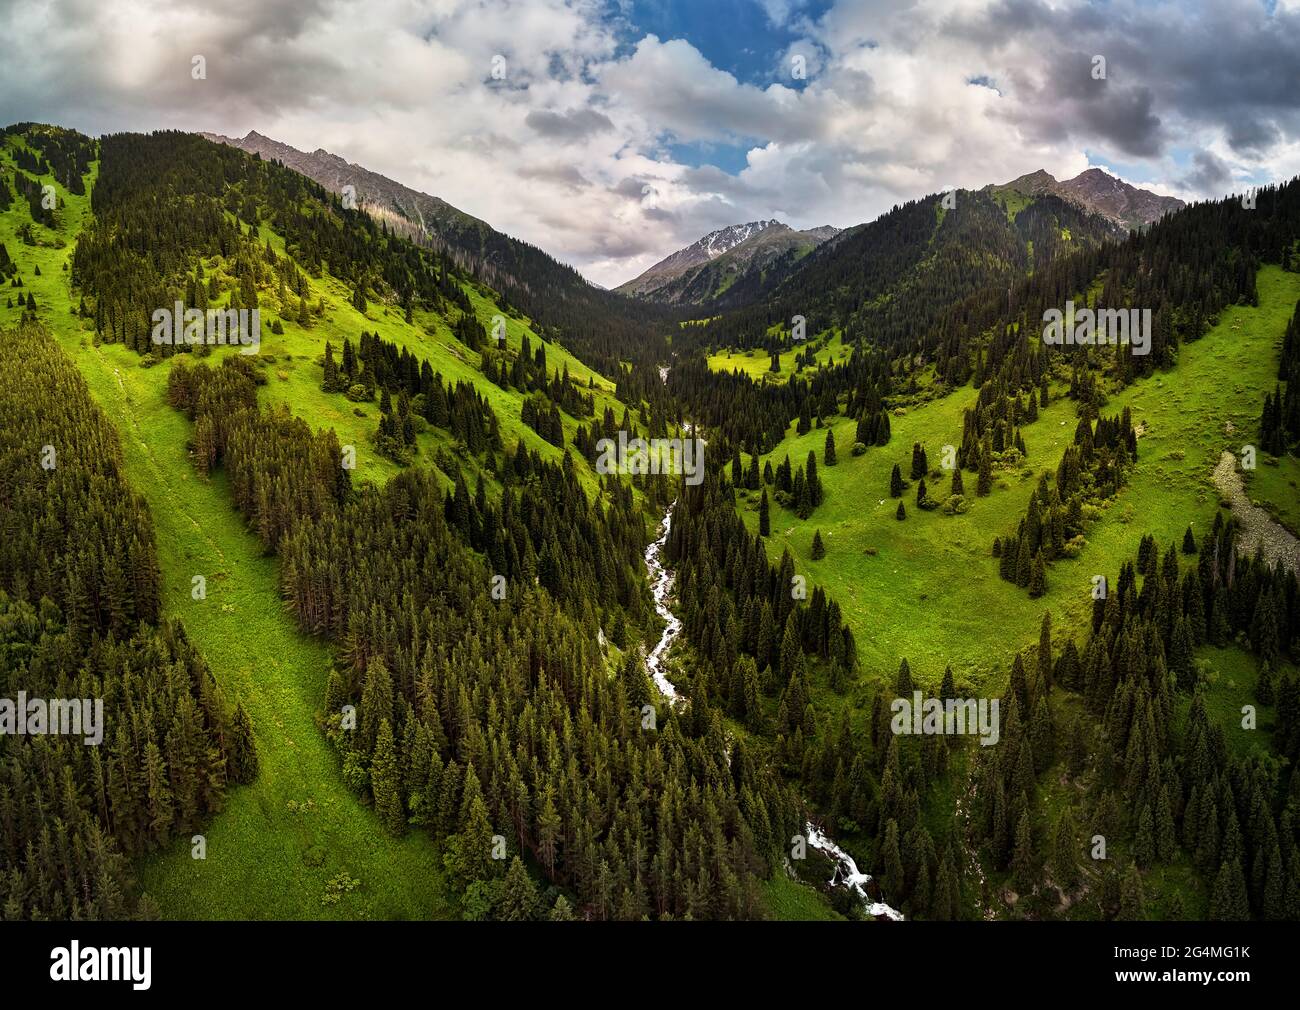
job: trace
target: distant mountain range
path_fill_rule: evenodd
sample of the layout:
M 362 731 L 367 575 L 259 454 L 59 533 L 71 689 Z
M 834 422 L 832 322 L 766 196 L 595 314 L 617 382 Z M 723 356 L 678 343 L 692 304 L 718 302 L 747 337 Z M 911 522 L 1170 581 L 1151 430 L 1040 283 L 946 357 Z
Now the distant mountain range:
M 1001 186 L 991 185 L 984 187 L 985 192 L 1015 192 L 1031 197 L 1053 194 L 1101 215 L 1126 230 L 1143 228 L 1164 215 L 1185 207 L 1184 201 L 1173 197 L 1162 196 L 1126 183 L 1100 169 L 1092 168 L 1069 180 L 1059 181 L 1043 170 L 1024 175 Z
M 715 300 L 739 280 L 761 274 L 778 261 L 793 262 L 824 242 L 840 234 L 840 229 L 827 225 L 799 232 L 774 219 L 729 226 L 709 233 L 691 245 L 675 252 L 616 290 L 625 294 L 672 304 L 700 304 Z
M 872 225 L 841 230 L 830 225 L 799 231 L 775 219 L 753 221 L 712 231 L 610 292 L 594 284 L 536 247 L 511 237 L 441 199 L 413 189 L 322 149 L 309 153 L 252 131 L 239 139 L 204 132 L 205 138 L 280 162 L 341 195 L 351 185 L 358 205 L 399 233 L 431 245 L 501 293 L 539 323 L 591 330 L 586 337 L 600 344 L 599 330 L 617 320 L 618 327 L 647 325 L 647 302 L 655 306 L 650 315 L 706 305 L 710 311 L 736 308 L 763 298 L 798 272 L 809 276 L 802 283 L 821 284 L 805 270 L 839 272 L 841 259 L 827 259 L 833 248 Z M 1063 182 L 1040 170 L 980 191 L 1004 206 L 1012 217 L 1045 198 L 1054 197 L 1104 218 L 1115 231 L 1142 228 L 1185 205 L 1181 200 L 1134 187 L 1095 167 Z
M 574 348 L 585 351 L 588 362 L 613 374 L 617 367 L 617 335 L 642 334 L 632 345 L 651 353 L 648 338 L 659 312 L 589 282 L 578 272 L 537 247 L 503 233 L 441 199 L 413 189 L 323 149 L 308 153 L 250 130 L 241 140 L 207 132 L 199 136 L 285 165 L 340 195 L 351 185 L 358 207 L 387 224 L 391 230 L 442 251 L 461 268 L 496 290 L 549 335 L 565 329 Z
M 808 254 L 822 246 L 829 249 L 870 224 L 843 231 L 829 225 L 799 232 L 776 220 L 761 220 L 714 230 L 689 246 L 677 251 L 614 290 L 632 297 L 668 305 L 708 306 L 711 310 L 739 306 L 763 297 L 785 278 L 805 268 L 820 269 L 826 256 L 804 263 Z M 1071 179 L 1061 182 L 1042 169 L 1001 185 L 990 184 L 981 191 L 1001 203 L 1012 217 L 1031 204 L 1051 195 L 1087 212 L 1100 216 L 1115 233 L 1146 227 L 1164 215 L 1186 206 L 1177 198 L 1162 196 L 1130 185 L 1099 169 L 1090 169 Z

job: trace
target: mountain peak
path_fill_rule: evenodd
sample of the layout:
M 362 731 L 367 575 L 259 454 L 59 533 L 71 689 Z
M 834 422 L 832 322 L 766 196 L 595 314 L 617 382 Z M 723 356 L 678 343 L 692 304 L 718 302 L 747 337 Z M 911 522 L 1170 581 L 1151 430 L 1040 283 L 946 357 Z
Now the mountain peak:
M 1040 169 L 1036 171 L 1019 177 L 1001 187 L 1030 195 L 1039 195 L 1046 193 L 1054 192 L 1059 184 L 1055 177 L 1044 170 Z
M 1150 224 L 1165 214 L 1186 206 L 1182 200 L 1161 195 L 1130 185 L 1102 168 L 1093 166 L 1071 179 L 1059 181 L 1043 169 L 1029 173 L 1000 186 L 989 186 L 984 189 L 1010 190 L 1033 196 L 1053 194 L 1101 215 L 1123 229 L 1137 229 Z
M 709 259 L 716 258 L 755 235 L 773 228 L 789 228 L 776 219 L 769 219 L 727 226 L 705 235 L 692 246 L 682 252 L 689 252 L 697 248 Z
M 670 301 L 707 301 L 753 267 L 761 270 L 792 249 L 806 251 L 834 237 L 840 230 L 829 225 L 806 231 L 797 231 L 775 218 L 727 226 L 708 233 L 692 244 L 671 254 L 635 278 L 615 289 L 623 293 Z

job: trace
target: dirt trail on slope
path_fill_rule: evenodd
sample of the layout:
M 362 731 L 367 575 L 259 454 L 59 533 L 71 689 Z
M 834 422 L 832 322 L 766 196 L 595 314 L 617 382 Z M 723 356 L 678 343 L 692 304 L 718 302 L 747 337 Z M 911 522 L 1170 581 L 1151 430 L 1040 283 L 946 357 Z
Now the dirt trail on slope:
M 1224 450 L 1213 472 L 1213 480 L 1220 492 L 1230 500 L 1233 513 L 1241 528 L 1239 543 L 1243 552 L 1253 555 L 1257 548 L 1262 548 L 1263 556 L 1270 565 L 1280 564 L 1300 576 L 1300 540 L 1273 519 L 1267 510 L 1252 503 L 1245 489 L 1243 480 L 1237 469 L 1237 460 L 1233 453 Z

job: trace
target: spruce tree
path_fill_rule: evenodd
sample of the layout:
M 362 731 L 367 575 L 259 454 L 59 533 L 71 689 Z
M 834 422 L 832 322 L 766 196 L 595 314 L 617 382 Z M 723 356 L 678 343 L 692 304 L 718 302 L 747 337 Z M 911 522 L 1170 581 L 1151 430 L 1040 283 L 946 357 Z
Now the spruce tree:
M 1138 827 L 1134 842 L 1134 857 L 1138 866 L 1145 868 L 1149 867 L 1154 863 L 1156 856 L 1156 844 L 1154 818 L 1149 804 L 1142 807 L 1138 822 Z
M 804 478 L 804 472 L 801 468 L 796 477 L 794 498 L 796 515 L 801 519 L 806 519 L 811 515 L 814 506 L 813 497 L 808 483 Z
M 824 462 L 826 466 L 834 466 L 837 462 L 835 444 L 833 432 L 828 427 L 826 437 L 824 455 Z
M 899 465 L 895 464 L 891 472 L 890 485 L 890 497 L 900 498 L 904 489 L 904 484 L 901 475 L 901 469 Z
M 1016 584 L 1022 588 L 1029 587 L 1032 575 L 1032 559 L 1028 537 L 1022 537 L 1019 543 L 1018 554 L 1016 562 L 1015 575 Z
M 910 473 L 911 479 L 915 480 L 925 475 L 927 471 L 926 458 L 925 452 L 920 443 L 916 442 L 913 446 L 911 468 Z
M 815 561 L 820 560 L 825 557 L 826 551 L 821 537 L 820 530 L 815 531 L 811 547 L 811 558 Z
M 1222 863 L 1214 884 L 1209 916 L 1212 921 L 1245 921 L 1251 918 L 1245 880 L 1240 862 L 1234 860 Z
M 639 647 L 626 653 L 622 668 L 622 678 L 624 682 L 627 700 L 632 707 L 639 710 L 650 701 L 650 685 Z
M 1058 823 L 1053 852 L 1053 866 L 1056 877 L 1067 891 L 1071 891 L 1077 886 L 1079 878 L 1078 844 L 1077 830 L 1071 810 L 1067 808 L 1062 815 Z
M 230 753 L 228 763 L 229 778 L 234 782 L 240 784 L 249 784 L 256 779 L 259 766 L 251 720 L 241 701 L 236 706 L 231 723 Z
M 393 732 L 389 722 L 385 717 L 380 724 L 371 765 L 371 783 L 376 812 L 381 822 L 390 835 L 398 837 L 405 833 L 406 823 L 400 790 L 400 775 Z
M 501 920 L 514 922 L 529 921 L 535 918 L 538 900 L 537 890 L 520 857 L 515 854 L 503 882 L 500 902 L 498 906 L 498 916 Z
M 759 535 L 763 537 L 770 537 L 770 516 L 769 512 L 770 508 L 766 489 L 763 489 L 761 496 L 759 510 Z
M 914 685 L 909 664 L 906 658 L 902 658 L 898 669 L 895 686 L 896 696 L 910 699 L 914 689 Z
M 811 449 L 808 454 L 806 466 L 806 478 L 812 507 L 815 508 L 822 504 L 824 496 L 823 486 L 817 473 L 817 463 L 815 454 Z
M 1122 882 L 1120 892 L 1120 903 L 1116 919 L 1122 921 L 1140 921 L 1146 919 L 1146 908 L 1141 876 L 1136 863 L 1130 863 Z
M 1027 808 L 1021 815 L 1016 829 L 1014 850 L 1011 867 L 1013 880 L 1018 892 L 1023 895 L 1033 890 L 1037 875 L 1036 858 L 1033 842 L 1032 826 Z

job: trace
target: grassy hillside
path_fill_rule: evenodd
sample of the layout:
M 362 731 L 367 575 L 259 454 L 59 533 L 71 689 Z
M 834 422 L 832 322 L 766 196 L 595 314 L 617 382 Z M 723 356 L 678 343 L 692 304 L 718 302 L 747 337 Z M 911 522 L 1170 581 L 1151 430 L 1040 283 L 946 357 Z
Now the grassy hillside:
M 821 335 L 805 344 L 798 344 L 783 350 L 780 356 L 780 373 L 770 372 L 770 354 L 759 348 L 744 350 L 723 349 L 707 356 L 710 370 L 728 372 L 738 371 L 758 382 L 786 382 L 794 372 L 796 357 L 812 347 L 819 365 L 847 360 L 850 352 L 843 344 L 841 337 L 838 333 Z M 814 374 L 812 369 L 805 367 L 802 374 L 806 377 Z
M 146 497 L 154 522 L 164 583 L 164 613 L 181 619 L 232 703 L 242 700 L 252 718 L 260 759 L 258 781 L 229 791 L 226 808 L 207 829 L 207 859 L 193 860 L 188 838 L 146 861 L 140 882 L 169 918 L 433 918 L 454 914 L 443 886 L 440 849 L 424 834 L 394 842 L 381 829 L 377 818 L 343 785 L 336 758 L 313 720 L 323 698 L 331 658 L 325 644 L 299 634 L 280 604 L 276 560 L 267 557 L 234 509 L 220 475 L 208 482 L 197 476 L 186 452 L 190 423 L 164 401 L 166 367 L 140 368 L 140 358 L 118 345 L 96 346 L 73 311 L 65 266 L 89 209 L 89 198 L 72 196 L 59 188 L 58 230 L 35 229 L 42 246 L 22 246 L 15 231 L 28 218 L 25 203 L 0 214 L 0 237 L 19 264 L 25 292 L 35 293 L 39 316 L 82 370 L 96 399 L 119 430 L 131 484 Z M 192 577 L 206 578 L 207 599 L 192 599 Z M 351 892 L 330 886 L 335 879 L 359 882 Z M 0 305 L 4 324 L 19 314 Z
M 922 442 L 934 468 L 945 444 L 959 444 L 964 411 L 974 396 L 967 387 L 893 417 L 891 444 L 852 457 L 855 422 L 841 416 L 834 424 L 838 466 L 821 467 L 826 430 L 819 428 L 797 437 L 792 426 L 785 440 L 763 460 L 800 464 L 815 450 L 827 499 L 805 523 L 773 503 L 769 553 L 775 560 L 788 546 L 800 570 L 838 599 L 855 633 L 866 678 L 893 674 L 900 656 L 907 656 L 920 683 L 936 686 L 949 661 L 959 684 L 1001 686 L 1014 651 L 1036 645 L 1041 614 L 1050 609 L 1059 635 L 1080 628 L 1091 606 L 1091 575 L 1113 575 L 1148 531 L 1163 544 L 1180 539 L 1189 522 L 1199 534 L 1211 525 L 1219 499 L 1210 475 L 1221 451 L 1252 441 L 1266 390 L 1272 390 L 1282 332 L 1300 294 L 1300 276 L 1269 266 L 1259 274 L 1260 307 L 1231 307 L 1207 336 L 1183 348 L 1176 370 L 1137 383 L 1113 397 L 1104 409 L 1110 415 L 1129 405 L 1145 432 L 1139 442 L 1140 458 L 1129 483 L 1087 533 L 1088 543 L 1078 559 L 1056 561 L 1048 571 L 1049 592 L 1038 601 L 999 577 L 991 549 L 993 539 L 1015 528 L 1042 469 L 1055 469 L 1078 421 L 1072 404 L 1059 388 L 1037 422 L 1022 429 L 1029 456 L 1020 472 L 995 472 L 995 493 L 981 500 L 968 493 L 970 512 L 956 517 L 915 508 L 915 485 L 903 494 L 907 519 L 895 519 L 898 501 L 889 497 L 889 475 L 896 462 L 908 473 L 912 443 Z M 1251 494 L 1294 509 L 1294 498 L 1285 495 L 1300 468 L 1293 460 L 1257 471 Z M 739 491 L 740 509 L 751 529 L 756 529 L 759 492 Z M 820 529 L 828 554 L 822 561 L 811 561 L 811 538 Z M 946 496 L 950 475 L 928 481 L 931 497 Z M 973 475 L 966 474 L 968 492 L 973 490 Z

